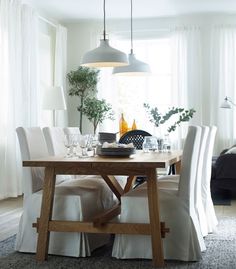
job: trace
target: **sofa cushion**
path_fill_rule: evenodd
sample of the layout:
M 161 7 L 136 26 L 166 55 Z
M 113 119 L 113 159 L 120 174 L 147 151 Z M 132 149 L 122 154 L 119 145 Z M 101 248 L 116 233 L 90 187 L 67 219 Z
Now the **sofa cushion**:
M 226 151 L 225 154 L 236 154 L 236 147 L 232 147 Z

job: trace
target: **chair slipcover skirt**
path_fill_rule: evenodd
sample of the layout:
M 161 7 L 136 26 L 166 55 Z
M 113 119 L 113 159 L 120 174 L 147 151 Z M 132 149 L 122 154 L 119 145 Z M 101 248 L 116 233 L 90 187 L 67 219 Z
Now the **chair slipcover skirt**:
M 201 250 L 205 250 L 205 246 L 203 240 L 200 243 L 195 227 L 183 200 L 178 198 L 177 191 L 171 190 L 159 190 L 160 214 L 161 221 L 165 221 L 166 227 L 170 228 L 170 233 L 166 233 L 166 238 L 163 239 L 164 257 L 166 259 L 170 259 L 186 261 L 198 261 L 201 257 Z M 113 247 L 112 257 L 125 259 L 128 258 L 137 258 L 152 259 L 151 237 L 143 235 L 116 235 Z M 149 219 L 147 192 L 145 188 L 139 187 L 121 197 L 122 208 L 120 222 L 147 223 Z
M 104 210 L 103 197 L 106 196 L 104 189 L 99 181 L 97 184 L 92 180 L 89 187 L 88 180 L 71 180 L 56 186 L 52 219 L 61 220 L 68 220 L 77 221 L 89 219 L 96 214 L 100 213 Z M 92 250 L 109 242 L 110 235 L 77 233 L 72 232 L 68 233 L 62 232 L 50 232 L 49 254 L 63 255 L 68 256 L 81 257 L 90 256 Z M 38 191 L 27 198 L 24 202 L 24 211 L 21 218 L 15 246 L 15 250 L 22 252 L 30 252 L 35 253 L 37 244 L 37 235 L 36 228 L 32 228 L 32 223 L 36 221 L 40 214 L 42 195 L 42 191 Z M 110 197 L 110 201 L 106 200 L 106 206 L 108 207 L 114 205 L 112 194 Z

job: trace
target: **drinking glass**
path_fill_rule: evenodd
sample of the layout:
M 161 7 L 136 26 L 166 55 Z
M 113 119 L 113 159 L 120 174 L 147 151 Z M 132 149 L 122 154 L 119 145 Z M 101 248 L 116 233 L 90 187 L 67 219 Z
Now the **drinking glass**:
M 162 152 L 163 151 L 163 147 L 164 139 L 163 138 L 159 138 L 157 139 L 158 147 L 159 152 Z
M 99 145 L 98 135 L 96 134 L 92 135 L 90 137 L 90 144 L 93 150 L 93 156 L 96 156 L 96 150 L 98 143 Z
M 77 149 L 79 142 L 79 135 L 77 134 L 71 134 L 72 138 L 71 137 L 72 141 L 72 156 L 75 157 L 77 156 Z
M 143 151 L 146 152 L 153 151 L 157 150 L 158 146 L 157 142 L 157 138 L 153 136 L 147 136 L 144 138 L 143 147 Z
M 165 134 L 164 140 L 163 143 L 163 151 L 166 152 L 171 152 L 171 145 L 170 141 L 169 134 Z
M 83 158 L 84 157 L 88 157 L 88 153 L 87 150 L 88 152 L 89 140 L 89 135 L 79 135 L 79 146 L 81 147 L 82 151 L 81 155 L 79 156 Z
M 72 147 L 72 135 L 70 134 L 66 134 L 64 137 L 64 144 L 67 149 L 67 152 L 65 156 L 66 158 L 70 158 L 72 155 L 71 151 Z

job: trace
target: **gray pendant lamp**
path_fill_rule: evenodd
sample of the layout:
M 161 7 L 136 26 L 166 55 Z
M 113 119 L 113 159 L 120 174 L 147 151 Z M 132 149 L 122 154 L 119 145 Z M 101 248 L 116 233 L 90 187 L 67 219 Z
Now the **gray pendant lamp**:
M 105 0 L 103 2 L 104 23 L 103 37 L 104 38 L 100 40 L 100 44 L 99 47 L 87 52 L 83 57 L 81 66 L 94 67 L 98 68 L 101 67 L 112 67 L 123 66 L 128 65 L 128 60 L 126 54 L 121 51 L 118 50 L 109 46 L 109 41 L 106 37 L 106 25 L 105 21 L 106 17 L 105 8 Z
M 150 69 L 149 65 L 141 61 L 137 60 L 134 53 L 133 52 L 133 22 L 132 17 L 133 5 L 132 0 L 130 0 L 131 6 L 131 51 L 129 55 L 128 54 L 129 65 L 121 67 L 117 67 L 113 68 L 113 74 L 117 75 L 128 76 L 135 76 L 146 75 L 150 73 L 151 72 Z

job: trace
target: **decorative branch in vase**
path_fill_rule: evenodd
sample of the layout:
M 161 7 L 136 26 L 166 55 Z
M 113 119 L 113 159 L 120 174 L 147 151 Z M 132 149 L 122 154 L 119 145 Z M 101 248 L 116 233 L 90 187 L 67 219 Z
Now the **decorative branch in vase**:
M 178 118 L 174 121 L 175 122 L 168 127 L 167 128 L 167 132 L 169 133 L 176 130 L 177 126 L 180 126 L 181 122 L 188 122 L 193 116 L 196 111 L 193 108 L 189 109 L 175 107 L 169 108 L 169 110 L 164 114 L 160 113 L 157 107 L 150 107 L 150 105 L 146 103 L 144 103 L 144 107 L 145 107 L 147 114 L 148 112 L 150 122 L 154 123 L 155 126 L 158 127 L 163 124 L 167 122 L 168 120 L 173 118 L 174 114 Z

